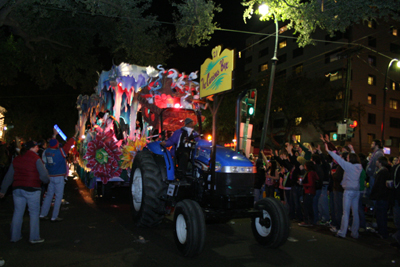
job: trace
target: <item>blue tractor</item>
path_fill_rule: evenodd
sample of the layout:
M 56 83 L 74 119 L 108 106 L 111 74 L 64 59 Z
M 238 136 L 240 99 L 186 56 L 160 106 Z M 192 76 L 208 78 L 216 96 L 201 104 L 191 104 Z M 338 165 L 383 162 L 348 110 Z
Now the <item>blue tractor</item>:
M 147 227 L 153 227 L 159 225 L 165 216 L 173 210 L 174 216 L 174 238 L 179 251 L 186 257 L 193 257 L 200 254 L 204 247 L 206 232 L 206 221 L 227 221 L 234 218 L 251 218 L 251 225 L 254 236 L 258 243 L 267 247 L 276 248 L 284 244 L 288 237 L 290 221 L 284 208 L 280 201 L 274 198 L 265 198 L 254 204 L 253 186 L 256 170 L 251 161 L 241 154 L 227 148 L 216 146 L 215 161 L 212 156 L 212 143 L 203 139 L 194 144 L 185 181 L 175 180 L 175 164 L 169 150 L 161 146 L 159 141 L 150 143 L 135 156 L 130 177 L 131 199 L 131 207 L 133 219 L 138 226 Z M 178 109 L 169 113 L 176 116 L 177 112 L 186 111 Z M 160 116 L 161 129 L 166 116 Z M 202 120 L 196 120 L 198 124 Z M 190 117 L 195 120 L 196 116 Z

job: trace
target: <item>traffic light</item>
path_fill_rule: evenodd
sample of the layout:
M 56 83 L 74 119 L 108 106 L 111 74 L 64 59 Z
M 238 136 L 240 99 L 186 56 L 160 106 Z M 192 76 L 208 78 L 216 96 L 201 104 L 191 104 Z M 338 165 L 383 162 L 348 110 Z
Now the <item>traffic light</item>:
M 346 133 L 347 139 L 350 139 L 354 137 L 354 133 L 355 129 L 357 126 L 358 125 L 357 121 L 354 120 L 354 121 L 350 119 L 347 119 L 346 124 L 347 125 L 346 129 Z
M 248 117 L 254 117 L 256 109 L 257 91 L 256 89 L 251 89 L 247 94 L 247 96 L 245 100 L 247 107 L 246 112 Z

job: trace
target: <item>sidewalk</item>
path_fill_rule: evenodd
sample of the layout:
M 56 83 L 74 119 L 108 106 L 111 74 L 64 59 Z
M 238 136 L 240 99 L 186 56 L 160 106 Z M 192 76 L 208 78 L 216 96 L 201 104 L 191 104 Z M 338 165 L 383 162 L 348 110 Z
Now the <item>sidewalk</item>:
M 60 217 L 65 219 L 61 222 L 40 221 L 40 227 L 41 237 L 45 239 L 45 243 L 32 245 L 28 242 L 29 234 L 29 215 L 26 211 L 22 232 L 23 239 L 16 243 L 10 243 L 10 224 L 13 212 L 13 205 L 12 194 L 0 201 L 0 255 L 6 262 L 4 266 L 131 266 L 141 254 L 135 250 L 135 236 L 117 223 L 108 215 L 97 210 L 95 204 L 83 201 L 89 197 L 89 192 L 83 185 L 79 187 L 80 180 L 75 181 L 70 178 L 66 185 L 64 197 L 70 204 L 61 206 Z

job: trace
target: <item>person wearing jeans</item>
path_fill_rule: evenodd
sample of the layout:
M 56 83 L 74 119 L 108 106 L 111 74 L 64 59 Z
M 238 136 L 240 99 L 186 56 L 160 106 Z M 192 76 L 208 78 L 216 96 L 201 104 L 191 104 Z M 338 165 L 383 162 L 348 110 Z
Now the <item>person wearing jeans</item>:
M 70 138 L 67 142 L 63 147 L 59 147 L 59 144 L 55 136 L 59 133 L 54 129 L 54 133 L 53 137 L 49 142 L 49 147 L 43 152 L 42 159 L 49 173 L 50 181 L 42 207 L 40 215 L 40 219 L 48 219 L 47 215 L 48 215 L 50 208 L 54 196 L 55 194 L 55 199 L 51 221 L 55 222 L 64 220 L 58 216 L 63 196 L 64 188 L 64 178 L 68 175 L 68 171 L 66 159 L 66 156 L 71 148 L 74 144 L 78 134 L 78 129 L 76 125 L 76 132 L 74 138 Z
M 57 217 L 58 219 L 59 211 L 61 206 L 63 195 L 65 182 L 64 184 L 64 176 L 56 176 L 54 177 L 50 177 L 50 182 L 47 189 L 46 196 L 43 202 L 41 213 L 41 218 L 44 218 L 49 212 L 54 195 L 56 197 L 55 198 L 52 216 L 51 220 L 56 220 Z
M 327 143 L 325 143 L 325 148 L 334 160 L 343 168 L 344 172 L 343 179 L 341 184 L 344 189 L 343 198 L 343 213 L 342 217 L 340 230 L 337 232 L 336 236 L 344 238 L 346 237 L 347 230 L 349 222 L 350 210 L 352 210 L 353 218 L 352 231 L 351 236 L 354 238 L 358 238 L 359 234 L 358 232 L 359 226 L 358 207 L 359 195 L 360 197 L 359 190 L 360 186 L 359 181 L 362 170 L 363 169 L 357 154 L 355 154 L 352 145 L 348 145 L 352 153 L 347 155 L 347 162 L 343 158 L 329 150 Z
M 352 211 L 353 217 L 353 222 L 351 228 L 351 232 L 352 232 L 351 236 L 354 238 L 358 238 L 359 234 L 358 235 L 359 223 L 358 207 L 359 195 L 359 191 L 357 190 L 349 190 L 345 189 L 343 195 L 343 214 L 341 222 L 341 227 L 337 234 L 337 235 L 341 237 L 345 237 L 348 229 L 350 214 L 350 210 Z
M 318 209 L 321 215 L 321 221 L 327 223 L 330 221 L 329 209 L 328 192 L 328 184 L 323 184 L 319 200 Z
M 30 219 L 30 240 L 40 240 L 39 220 L 40 204 L 40 190 L 34 191 L 28 191 L 21 189 L 14 189 L 13 192 L 14 209 L 13 218 L 11 224 L 11 242 L 16 242 L 22 238 L 21 233 L 23 218 L 25 211 L 25 207 L 28 206 L 29 215 Z
M 335 233 L 336 233 L 339 228 L 340 230 L 341 224 L 341 220 L 343 212 L 343 194 L 344 190 L 341 184 L 343 179 L 344 172 L 343 168 L 339 165 L 335 164 L 335 168 L 332 169 L 333 174 L 332 177 L 332 193 L 331 191 L 333 209 L 332 216 L 331 231 Z M 342 153 L 342 157 L 346 157 L 347 158 L 348 153 L 346 152 L 347 153 Z
M 21 154 L 15 158 L 8 171 L 1 185 L 0 198 L 4 197 L 8 187 L 12 184 L 13 190 L 14 212 L 11 224 L 11 242 L 16 242 L 22 239 L 21 231 L 26 205 L 28 208 L 30 219 L 30 233 L 29 242 L 33 244 L 45 242 L 40 236 L 39 220 L 41 185 L 42 182 L 47 183 L 49 182 L 48 174 L 40 158 L 37 154 L 39 148 L 36 142 L 30 140 L 22 150 L 21 148 Z

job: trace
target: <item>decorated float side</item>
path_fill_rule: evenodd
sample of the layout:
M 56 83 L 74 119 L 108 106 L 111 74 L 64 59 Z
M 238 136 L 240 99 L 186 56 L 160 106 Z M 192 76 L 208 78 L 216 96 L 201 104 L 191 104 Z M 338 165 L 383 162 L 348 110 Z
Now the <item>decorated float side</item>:
M 199 85 L 196 81 L 198 72 L 193 72 L 188 75 L 179 72 L 175 69 L 165 69 L 159 64 L 156 69 L 150 66 L 146 67 L 122 63 L 118 66 L 113 66 L 111 70 L 102 72 L 99 77 L 98 84 L 93 95 L 80 95 L 77 100 L 77 108 L 79 112 L 78 125 L 82 133 L 75 149 L 75 153 L 78 164 L 77 173 L 88 188 L 93 189 L 100 182 L 105 185 L 115 182 L 128 183 L 133 160 L 137 152 L 141 150 L 149 142 L 160 137 L 161 132 L 168 134 L 183 126 L 184 119 L 189 117 L 196 123 L 205 119 L 200 114 L 200 109 L 205 109 L 205 102 L 200 101 L 199 92 Z

